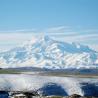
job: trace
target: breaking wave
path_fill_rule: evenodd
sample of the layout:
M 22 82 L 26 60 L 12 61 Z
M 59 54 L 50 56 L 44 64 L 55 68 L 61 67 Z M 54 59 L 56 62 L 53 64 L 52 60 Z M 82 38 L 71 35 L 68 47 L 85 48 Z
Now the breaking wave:
M 84 78 L 79 78 L 63 77 L 57 77 L 51 76 L 53 77 L 43 76 L 38 76 L 26 75 L 20 74 L 22 75 L 17 75 L 13 74 L 15 75 L 0 75 L 0 91 L 25 91 L 23 92 L 27 91 L 29 92 L 34 91 L 38 91 L 39 94 L 44 95 L 56 95 L 65 96 L 74 94 L 78 94 L 84 96 L 84 95 L 87 96 L 98 96 L 98 79 Z

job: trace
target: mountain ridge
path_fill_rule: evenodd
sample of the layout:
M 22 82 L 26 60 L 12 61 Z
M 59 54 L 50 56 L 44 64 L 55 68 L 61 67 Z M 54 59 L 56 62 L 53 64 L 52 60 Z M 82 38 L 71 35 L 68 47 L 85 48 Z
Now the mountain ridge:
M 34 38 L 26 43 L 19 47 L 14 48 L 8 51 L 0 53 L 0 67 L 3 68 L 7 68 L 12 67 L 10 68 L 19 67 L 36 67 L 41 68 L 54 69 L 58 69 L 75 68 L 77 69 L 82 68 L 94 68 L 98 67 L 98 64 L 97 66 L 96 62 L 98 59 L 98 53 L 95 51 L 91 49 L 87 46 L 75 43 L 69 43 L 58 41 L 57 41 L 53 39 L 48 36 L 43 36 L 39 38 Z

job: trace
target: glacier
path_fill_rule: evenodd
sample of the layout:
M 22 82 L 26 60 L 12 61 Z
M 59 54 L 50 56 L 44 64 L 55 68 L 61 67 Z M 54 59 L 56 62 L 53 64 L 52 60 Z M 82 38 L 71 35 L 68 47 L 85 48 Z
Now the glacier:
M 48 36 L 41 36 L 43 37 L 34 38 L 33 36 L 32 40 L 28 41 L 22 45 L 18 47 L 13 48 L 13 49 L 3 52 L 0 53 L 0 68 L 8 68 L 25 67 L 35 67 L 40 68 L 55 69 L 59 69 L 76 68 L 76 69 L 83 68 L 97 68 L 98 66 L 98 52 L 97 52 L 93 50 L 87 46 L 85 45 L 80 45 L 82 44 L 72 42 L 72 43 L 63 42 L 55 40 L 52 38 Z
M 14 74 L 9 74 L 11 75 L 7 74 L 3 74 L 1 75 L 0 76 L 0 90 L 3 91 L 10 91 L 10 92 L 14 91 L 31 92 L 36 91 L 39 93 L 37 94 L 44 95 L 42 94 L 50 95 L 54 95 L 58 94 L 62 96 L 65 96 L 74 94 L 78 94 L 84 96 L 84 95 L 87 96 L 98 96 L 98 79 L 92 78 L 83 78 L 67 77 L 62 77 L 50 76 L 52 77 L 46 76 L 29 75 L 21 74 L 20 75 Z

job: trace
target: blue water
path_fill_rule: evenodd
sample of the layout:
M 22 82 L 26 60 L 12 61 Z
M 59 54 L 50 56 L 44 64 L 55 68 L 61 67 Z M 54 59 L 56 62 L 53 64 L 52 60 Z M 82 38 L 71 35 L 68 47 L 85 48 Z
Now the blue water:
M 64 96 L 68 96 L 67 92 L 62 88 L 63 87 L 55 83 L 49 83 L 47 84 L 46 84 L 41 88 L 38 90 L 41 91 L 42 95 L 44 95 L 48 96 L 53 95 Z
M 68 96 L 67 92 L 62 88 L 63 87 L 59 85 L 54 83 L 49 83 L 45 85 L 44 84 L 44 88 L 43 86 L 40 90 L 41 91 L 43 95 L 48 95 L 46 96 L 53 95 L 66 96 Z M 98 85 L 97 85 L 93 83 L 88 83 L 90 84 L 86 83 L 82 83 L 81 86 L 82 84 L 81 88 L 84 94 L 84 96 L 93 96 L 98 97 Z
M 46 84 L 41 88 L 37 90 L 39 91 L 37 92 L 41 92 L 42 95 L 46 96 L 55 95 L 64 96 L 68 96 L 68 95 L 65 89 L 61 88 L 63 87 L 55 83 L 48 83 Z M 93 96 L 98 97 L 98 85 L 97 85 L 93 83 L 89 84 L 91 83 L 87 84 L 89 83 L 82 83 L 81 86 L 82 84 L 81 88 L 84 93 L 84 96 Z M 0 91 L 0 98 L 8 98 L 9 94 L 8 92 L 4 91 Z
M 81 88 L 84 93 L 84 96 L 93 96 L 98 97 L 98 85 L 97 85 L 93 83 L 88 83 L 90 84 L 86 83 L 82 83 L 82 87 Z
M 9 95 L 8 92 L 4 91 L 0 91 L 0 98 L 8 98 Z

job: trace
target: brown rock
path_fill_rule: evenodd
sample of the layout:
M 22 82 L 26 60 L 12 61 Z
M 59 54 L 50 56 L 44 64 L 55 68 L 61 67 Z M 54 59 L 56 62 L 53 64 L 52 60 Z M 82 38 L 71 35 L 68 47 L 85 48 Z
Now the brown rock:
M 73 95 L 67 97 L 70 98 L 80 98 L 81 96 L 77 94 L 73 94 Z

